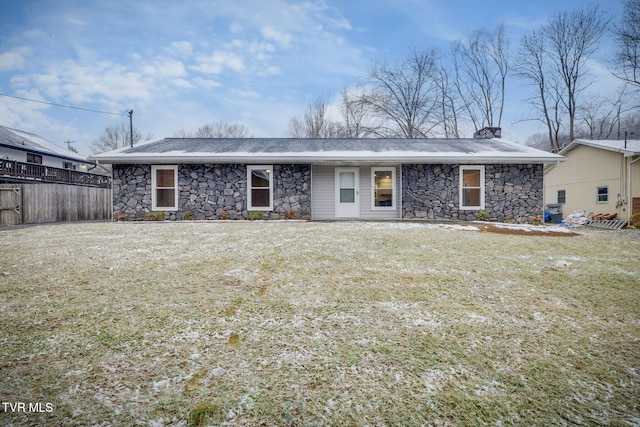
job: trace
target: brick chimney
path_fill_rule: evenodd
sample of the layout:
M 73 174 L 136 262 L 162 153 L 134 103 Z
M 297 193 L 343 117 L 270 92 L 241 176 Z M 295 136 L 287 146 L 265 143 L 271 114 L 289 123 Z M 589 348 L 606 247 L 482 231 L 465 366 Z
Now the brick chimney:
M 473 133 L 473 138 L 476 139 L 482 139 L 501 138 L 501 128 L 499 127 L 485 127 Z

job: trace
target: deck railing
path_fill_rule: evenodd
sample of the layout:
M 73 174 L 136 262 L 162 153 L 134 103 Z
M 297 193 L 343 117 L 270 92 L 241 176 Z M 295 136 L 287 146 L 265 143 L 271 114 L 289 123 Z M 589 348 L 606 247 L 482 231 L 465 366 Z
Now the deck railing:
M 81 185 L 108 188 L 111 184 L 111 178 L 107 176 L 67 169 L 58 168 L 39 164 L 29 163 L 7 160 L 0 160 L 0 176 L 15 178 L 22 180 L 32 180 L 38 182 L 65 183 L 75 185 Z

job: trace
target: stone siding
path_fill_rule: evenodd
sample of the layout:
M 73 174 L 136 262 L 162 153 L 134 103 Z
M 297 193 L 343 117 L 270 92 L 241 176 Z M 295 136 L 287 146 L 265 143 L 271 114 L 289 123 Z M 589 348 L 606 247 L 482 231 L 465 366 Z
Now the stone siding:
M 402 218 L 419 218 L 453 220 L 475 220 L 475 210 L 459 210 L 459 165 L 418 165 L 402 165 Z M 513 222 L 523 223 L 530 222 L 532 217 L 543 215 L 543 165 L 498 165 L 485 165 L 485 210 L 489 211 L 491 221 L 502 221 L 509 217 Z
M 247 202 L 247 165 L 222 164 L 218 165 L 184 164 L 178 166 L 178 183 L 179 187 L 178 210 L 165 212 L 165 220 L 181 220 L 185 211 L 192 212 L 192 219 L 220 219 L 226 210 L 230 219 L 248 219 Z M 293 211 L 295 219 L 309 219 L 311 215 L 311 167 L 305 164 L 273 165 L 273 211 L 264 211 L 264 217 L 270 219 L 284 219 L 287 211 Z M 113 195 L 114 219 L 121 213 L 133 220 L 142 220 L 151 209 L 151 165 L 113 165 Z

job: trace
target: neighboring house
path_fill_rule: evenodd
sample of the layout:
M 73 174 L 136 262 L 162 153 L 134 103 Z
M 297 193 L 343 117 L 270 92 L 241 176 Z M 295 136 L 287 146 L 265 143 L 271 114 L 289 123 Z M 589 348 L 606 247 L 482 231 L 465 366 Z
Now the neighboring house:
M 109 186 L 109 180 L 98 166 L 78 154 L 56 146 L 37 135 L 0 125 L 0 183 L 17 183 L 50 182 L 70 184 L 101 186 Z
M 84 168 L 85 170 L 95 165 L 85 158 L 74 152 L 60 148 L 48 141 L 35 134 L 14 129 L 0 125 L 0 159 L 5 160 L 14 160 L 25 163 L 39 164 L 64 169 L 78 170 Z
M 619 219 L 628 220 L 631 215 L 640 212 L 640 150 L 640 140 L 592 140 L 576 139 L 558 153 L 566 158 L 565 162 L 547 166 L 545 172 L 545 204 L 559 204 L 564 217 L 574 212 L 586 210 L 598 214 L 617 214 Z
M 263 211 L 265 218 L 278 219 L 290 216 L 305 219 L 371 219 L 422 218 L 452 220 L 473 220 L 478 210 L 488 210 L 492 220 L 511 219 L 516 222 L 527 222 L 543 213 L 543 165 L 563 160 L 561 156 L 499 139 L 500 128 L 491 128 L 487 139 L 315 139 L 250 138 L 246 139 L 167 138 L 92 156 L 90 160 L 113 165 L 113 218 L 121 214 L 133 219 L 143 219 L 148 211 L 164 211 L 166 219 L 180 219 L 188 210 L 194 219 L 248 218 L 251 211 Z M 491 138 L 495 132 L 499 138 Z

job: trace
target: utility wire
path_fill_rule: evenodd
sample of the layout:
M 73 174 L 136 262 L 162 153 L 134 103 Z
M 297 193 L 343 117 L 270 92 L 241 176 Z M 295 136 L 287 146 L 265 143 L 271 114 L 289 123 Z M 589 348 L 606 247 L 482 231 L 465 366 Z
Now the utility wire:
M 119 116 L 124 116 L 126 113 L 116 113 L 103 111 L 72 106 L 54 103 L 38 100 L 31 99 L 3 93 L 0 93 L 0 96 L 3 96 L 22 100 L 27 101 L 39 103 L 49 105 L 67 108 L 85 111 L 90 112 L 105 114 Z

